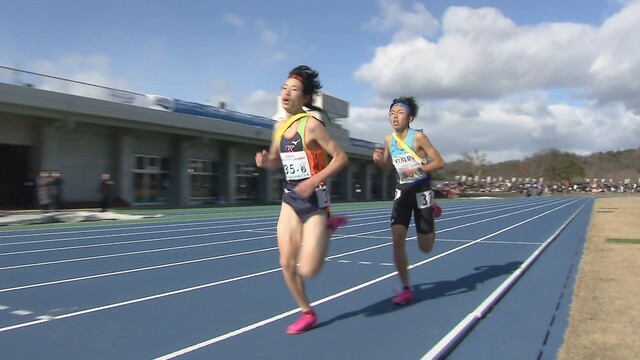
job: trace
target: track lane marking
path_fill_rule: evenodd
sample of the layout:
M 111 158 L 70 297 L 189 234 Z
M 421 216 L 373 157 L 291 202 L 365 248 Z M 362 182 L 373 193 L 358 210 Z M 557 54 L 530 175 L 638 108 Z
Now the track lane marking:
M 57 316 L 41 316 L 33 321 L 0 328 L 0 332 L 4 332 L 35 325 L 54 320 L 64 319 L 141 302 L 160 298 L 231 282 L 279 271 L 280 267 L 259 272 L 191 287 L 111 304 Z M 419 262 L 408 267 L 410 269 L 420 266 L 480 242 L 488 238 L 526 223 L 570 204 L 570 203 L 564 205 L 527 219 L 473 241 Z M 393 272 L 311 303 L 315 306 L 334 299 L 394 276 L 397 272 Z M 230 334 L 239 334 L 249 331 L 244 329 L 251 329 L 259 327 L 298 312 L 297 308 L 215 338 L 217 342 L 228 338 Z M 173 263 L 144 268 L 128 270 L 106 274 L 99 274 L 91 277 L 100 277 L 114 274 L 139 271 L 168 266 L 174 266 L 179 263 Z M 253 253 L 278 249 L 276 247 L 248 252 Z M 242 253 L 236 253 L 217 257 L 227 257 L 245 255 Z M 180 263 L 184 263 L 204 261 L 209 259 L 198 259 Z M 375 233 L 389 230 L 385 228 L 380 230 L 372 231 L 367 233 Z M 54 283 L 74 281 L 74 279 L 65 279 Z M 354 237 L 356 235 L 344 235 L 336 238 Z M 390 243 L 370 247 L 373 248 L 390 245 Z M 5 292 L 9 289 L 0 289 L 0 292 Z M 360 251 L 352 251 L 345 254 L 355 253 Z M 339 254 L 331 257 L 337 257 L 345 255 Z M 28 285 L 25 287 L 34 287 Z
M 202 348 L 258 328 L 299 312 L 299 309 L 295 308 L 274 316 L 218 336 L 179 350 L 154 358 L 157 360 L 168 360 L 198 350 Z M 534 220 L 571 204 L 571 202 L 519 222 L 473 241 L 419 262 L 409 266 L 408 269 L 412 269 L 419 266 L 423 265 L 483 241 L 484 240 Z M 344 290 L 311 303 L 310 306 L 316 306 L 348 294 L 387 279 L 396 275 L 398 271 L 394 271 L 356 286 Z

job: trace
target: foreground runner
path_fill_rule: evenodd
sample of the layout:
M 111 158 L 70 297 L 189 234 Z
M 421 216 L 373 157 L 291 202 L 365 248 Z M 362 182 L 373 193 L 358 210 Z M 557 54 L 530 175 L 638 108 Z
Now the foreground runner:
M 318 73 L 306 66 L 300 66 L 293 69 L 281 89 L 282 106 L 286 113 L 286 117 L 275 125 L 271 145 L 269 151 L 264 150 L 256 154 L 256 163 L 258 167 L 273 169 L 283 166 L 286 182 L 282 199 L 282 205 L 277 227 L 278 245 L 280 253 L 280 263 L 285 281 L 302 312 L 302 316 L 287 328 L 289 334 L 297 334 L 307 331 L 317 324 L 316 315 L 310 305 L 305 291 L 303 278 L 311 278 L 317 275 L 322 267 L 327 253 L 330 237 L 337 227 L 347 222 L 345 217 L 329 217 L 329 194 L 326 187 L 327 179 L 336 174 L 348 164 L 348 157 L 335 141 L 331 138 L 322 122 L 304 111 L 303 106 L 313 110 L 322 110 L 312 105 L 312 100 L 322 86 L 318 79 Z M 331 157 L 331 161 L 327 163 L 327 152 Z
M 431 188 L 431 172 L 443 168 L 445 164 L 440 154 L 423 133 L 410 128 L 410 124 L 416 117 L 419 109 L 413 97 L 400 97 L 392 102 L 389 111 L 389 117 L 394 133 L 385 137 L 385 149 L 375 149 L 373 155 L 373 161 L 381 167 L 389 168 L 392 163 L 397 173 L 397 183 L 391 219 L 391 226 L 393 241 L 393 251 L 394 261 L 404 290 L 392 299 L 393 303 L 403 305 L 410 303 L 413 299 L 413 294 L 409 286 L 408 263 L 406 252 L 406 235 L 413 212 L 419 247 L 424 252 L 431 252 L 435 242 L 435 226 L 434 217 L 439 217 L 441 210 L 434 200 L 434 194 Z

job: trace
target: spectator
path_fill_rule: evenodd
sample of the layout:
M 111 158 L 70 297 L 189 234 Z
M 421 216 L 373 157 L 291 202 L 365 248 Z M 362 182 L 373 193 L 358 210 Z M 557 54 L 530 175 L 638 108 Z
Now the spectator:
M 37 192 L 37 177 L 33 174 L 29 174 L 26 178 L 23 184 L 24 186 L 24 197 L 23 206 L 27 209 L 38 209 Z
M 111 178 L 111 173 L 103 173 L 101 176 L 101 180 L 98 191 L 101 195 L 101 202 L 100 206 L 102 212 L 106 212 L 109 208 L 112 199 L 114 182 Z
M 51 201 L 51 206 L 53 210 L 57 210 L 60 208 L 62 196 L 62 180 L 60 172 L 55 170 L 50 173 L 50 179 L 49 186 L 48 190 Z
M 37 195 L 38 204 L 38 208 L 44 211 L 48 211 L 51 207 L 51 200 L 49 192 L 49 185 L 51 181 L 50 175 L 48 171 L 42 170 L 36 179 Z

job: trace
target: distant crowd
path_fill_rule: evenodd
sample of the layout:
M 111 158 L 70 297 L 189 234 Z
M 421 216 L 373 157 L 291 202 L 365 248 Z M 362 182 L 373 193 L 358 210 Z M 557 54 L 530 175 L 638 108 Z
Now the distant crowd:
M 476 181 L 474 178 L 467 178 L 465 181 L 459 180 L 439 182 L 435 182 L 435 188 L 441 192 L 443 196 L 452 198 L 467 194 L 488 193 L 515 193 L 522 194 L 526 196 L 539 196 L 544 194 L 591 193 L 640 193 L 640 179 L 636 182 L 631 182 L 629 178 L 622 181 L 606 180 L 606 179 L 589 182 L 572 183 L 567 181 L 559 182 L 545 182 L 537 180 L 531 181 L 502 181 L 488 182 L 484 179 Z
M 51 171 L 43 170 L 34 178 L 29 178 L 24 184 L 27 195 L 27 207 L 38 209 L 45 211 L 55 211 L 61 209 L 63 202 L 63 179 L 60 172 L 56 170 Z M 110 173 L 102 173 L 97 191 L 101 195 L 100 204 L 100 208 L 104 211 L 108 210 L 112 200 L 114 183 L 111 177 Z

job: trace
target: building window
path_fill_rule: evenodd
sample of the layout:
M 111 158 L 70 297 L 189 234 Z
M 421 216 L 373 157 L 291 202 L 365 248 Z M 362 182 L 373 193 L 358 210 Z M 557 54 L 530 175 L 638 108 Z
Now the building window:
M 352 173 L 352 194 L 353 198 L 359 200 L 363 199 L 363 192 L 361 175 L 362 174 L 358 171 Z
M 214 201 L 221 200 L 219 175 L 218 168 L 218 163 L 213 161 L 207 160 L 191 159 L 189 168 L 191 187 L 190 196 L 192 200 L 205 200 L 209 199 Z
M 243 163 L 236 163 L 236 198 L 239 200 L 254 200 L 258 198 L 258 176 L 259 176 L 257 168 L 253 164 Z
M 133 182 L 133 189 L 134 201 L 136 204 L 155 203 L 164 203 L 168 201 L 168 195 L 170 187 L 169 166 L 169 159 L 162 157 L 156 156 L 134 155 Z
M 333 176 L 335 177 L 330 178 L 329 182 L 330 198 L 333 199 L 339 199 L 340 197 L 340 192 L 341 190 L 340 185 L 340 181 L 338 176 Z

